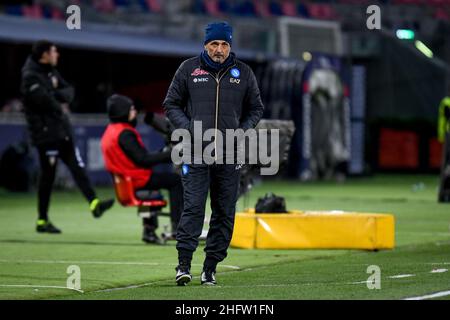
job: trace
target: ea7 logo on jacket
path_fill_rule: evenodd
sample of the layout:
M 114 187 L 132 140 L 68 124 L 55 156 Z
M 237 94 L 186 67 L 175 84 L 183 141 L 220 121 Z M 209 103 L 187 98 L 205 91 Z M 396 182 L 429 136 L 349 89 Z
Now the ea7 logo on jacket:
M 191 76 L 195 76 L 206 75 L 210 74 L 208 72 L 199 68 L 196 68 L 191 74 Z
M 240 79 L 230 78 L 230 83 L 234 83 L 239 84 L 240 83 Z

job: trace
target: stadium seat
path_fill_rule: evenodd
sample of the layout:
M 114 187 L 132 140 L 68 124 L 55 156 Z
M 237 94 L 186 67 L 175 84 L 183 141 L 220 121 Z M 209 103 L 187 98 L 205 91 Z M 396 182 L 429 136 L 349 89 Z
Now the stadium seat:
M 269 4 L 269 10 L 273 16 L 279 16 L 283 15 L 282 7 L 279 2 L 274 1 L 270 1 Z
M 210 15 L 214 17 L 220 17 L 224 15 L 228 10 L 228 6 L 226 2 L 227 1 L 213 0 L 204 0 L 203 2 L 206 13 L 206 14 Z
M 21 5 L 8 5 L 10 6 L 6 6 L 5 11 L 6 14 L 9 15 L 22 16 L 23 14 L 23 9 Z
M 202 15 L 206 14 L 206 9 L 204 4 L 202 0 L 194 0 L 191 6 L 191 9 L 192 13 L 197 14 L 202 14 Z
M 448 11 L 443 8 L 437 7 L 433 15 L 434 18 L 438 20 L 450 20 L 450 15 Z
M 161 194 L 157 191 L 141 190 L 135 190 L 133 186 L 132 181 L 130 177 L 125 177 L 121 175 L 117 174 L 112 174 L 113 177 L 114 187 L 117 199 L 123 206 L 134 206 L 140 208 L 149 208 L 151 212 L 154 211 L 158 211 L 163 208 L 167 206 L 167 202 L 163 198 Z
M 310 16 L 309 11 L 306 5 L 301 3 L 297 6 L 297 10 L 300 16 L 305 18 L 309 18 Z
M 58 8 L 53 7 L 51 11 L 51 19 L 56 20 L 64 20 L 65 18 L 65 16 L 63 12 Z
M 93 0 L 93 6 L 97 11 L 106 13 L 115 11 L 115 5 L 114 0 Z
M 367 4 L 372 1 L 368 0 L 340 0 L 337 2 L 344 4 L 359 4 L 359 5 L 363 4 Z
M 42 7 L 39 5 L 31 5 L 29 6 L 24 6 L 23 9 L 23 15 L 26 17 L 30 18 L 39 19 L 43 18 L 43 14 Z
M 127 7 L 131 6 L 131 4 L 130 0 L 116 0 L 114 1 L 116 6 L 123 7 Z
M 162 13 L 162 8 L 161 1 L 159 0 L 141 0 L 141 2 L 145 2 L 145 5 L 148 11 L 152 13 Z
M 253 0 L 253 2 L 257 16 L 264 18 L 271 17 L 272 15 L 269 9 L 269 4 L 267 1 L 263 0 L 264 1 Z
M 248 0 L 244 0 L 239 2 L 232 7 L 231 11 L 234 15 L 241 16 L 254 17 L 256 14 L 254 5 L 252 1 Z
M 331 20 L 336 18 L 337 17 L 336 13 L 333 8 L 329 5 L 325 4 L 314 4 L 312 3 L 308 5 L 308 10 L 310 14 L 311 18 L 327 20 Z
M 438 7 L 448 4 L 447 0 L 429 0 L 427 4 L 432 6 L 436 6 Z
M 281 8 L 283 15 L 288 16 L 297 16 L 297 11 L 295 2 L 292 0 L 283 0 L 281 3 Z

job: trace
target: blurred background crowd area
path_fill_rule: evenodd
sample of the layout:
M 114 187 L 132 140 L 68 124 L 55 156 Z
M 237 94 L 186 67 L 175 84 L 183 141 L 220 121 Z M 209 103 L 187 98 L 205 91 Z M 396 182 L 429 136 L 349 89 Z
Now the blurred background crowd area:
M 204 27 L 211 21 L 225 20 L 231 23 L 234 30 L 232 48 L 238 58 L 250 65 L 256 74 L 265 108 L 264 119 L 294 121 L 296 130 L 292 140 L 290 159 L 290 176 L 302 178 L 313 172 L 316 177 L 324 174 L 324 167 L 356 174 L 384 170 L 419 172 L 439 171 L 443 147 L 436 139 L 436 127 L 440 100 L 448 93 L 450 74 L 450 0 L 330 0 L 326 1 L 260 0 L 34 0 L 25 1 L 8 0 L 0 2 L 0 111 L 0 128 L 11 133 L 0 144 L 0 152 L 15 140 L 23 140 L 24 126 L 20 88 L 21 69 L 35 41 L 45 38 L 56 43 L 61 54 L 58 70 L 76 88 L 76 98 L 70 107 L 82 153 L 87 160 L 90 173 L 103 170 L 95 139 L 102 131 L 107 121 L 105 113 L 107 96 L 117 92 L 132 97 L 138 109 L 162 113 L 162 102 L 175 72 L 182 61 L 203 51 Z M 81 7 L 81 30 L 69 30 L 66 25 L 67 9 L 72 3 Z M 367 29 L 367 8 L 374 4 L 379 6 L 381 15 L 381 30 Z M 90 121 L 99 125 L 96 129 L 83 127 Z
M 184 27 L 195 24 L 189 20 L 200 17 L 229 18 L 248 18 L 258 21 L 280 17 L 296 17 L 315 20 L 323 20 L 338 21 L 344 30 L 350 30 L 359 29 L 366 18 L 361 12 L 371 4 L 380 5 L 384 29 L 394 30 L 407 28 L 415 31 L 423 37 L 431 37 L 440 31 L 440 21 L 450 22 L 450 0 L 317 0 L 308 0 L 304 1 L 296 0 L 124 0 L 32 0 L 27 1 L 7 0 L 0 3 L 0 11 L 8 15 L 21 16 L 34 19 L 51 19 L 60 20 L 65 19 L 66 8 L 71 4 L 75 4 L 81 7 L 84 19 L 93 22 L 120 24 L 127 26 L 139 26 L 147 32 L 153 32 L 178 37 L 196 37 L 188 32 L 180 33 L 180 28 L 175 27 L 183 22 Z M 158 29 L 158 24 L 164 24 L 164 30 Z
M 143 14 L 162 15 L 168 16 L 175 15 L 209 15 L 217 17 L 234 16 L 262 18 L 281 16 L 301 17 L 305 18 L 337 20 L 350 23 L 351 13 L 353 6 L 367 6 L 373 4 L 381 6 L 387 15 L 384 20 L 394 26 L 399 18 L 409 20 L 419 28 L 424 17 L 438 19 L 449 20 L 450 16 L 449 8 L 450 1 L 446 0 L 323 0 L 316 1 L 310 0 L 205 0 L 74 0 L 36 0 L 22 1 L 8 0 L 3 2 L 2 8 L 7 14 L 20 15 L 36 18 L 57 19 L 63 19 L 66 6 L 73 4 L 81 6 L 86 12 L 86 16 L 95 19 L 108 19 L 108 15 L 115 18 L 119 15 Z

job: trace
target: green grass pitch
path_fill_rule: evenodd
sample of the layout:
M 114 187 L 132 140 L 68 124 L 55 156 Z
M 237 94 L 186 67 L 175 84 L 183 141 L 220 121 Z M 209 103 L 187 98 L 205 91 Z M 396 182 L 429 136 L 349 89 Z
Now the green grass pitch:
M 396 249 L 374 252 L 355 250 L 252 250 L 230 249 L 227 259 L 219 266 L 217 277 L 219 285 L 215 287 L 201 287 L 198 281 L 204 255 L 203 243 L 195 253 L 192 270 L 195 279 L 186 287 L 175 287 L 174 278 L 177 254 L 174 241 L 165 246 L 146 245 L 141 240 L 141 223 L 134 208 L 124 208 L 117 204 L 100 219 L 96 220 L 90 214 L 80 192 L 54 192 L 50 212 L 51 220 L 64 231 L 61 235 L 38 234 L 34 231 L 36 216 L 36 200 L 34 194 L 12 194 L 0 189 L 0 299 L 401 299 L 450 290 L 450 242 L 450 205 L 436 203 L 438 176 L 421 176 L 394 175 L 350 179 L 342 184 L 328 182 L 306 183 L 279 181 L 267 181 L 253 189 L 248 204 L 254 204 L 259 197 L 270 191 L 285 197 L 288 209 L 343 210 L 393 213 L 396 218 Z M 66 289 L 67 268 L 71 265 L 79 265 L 81 272 L 81 292 Z M 378 265 L 381 271 L 381 289 L 369 290 L 365 282 L 369 276 L 366 269 L 370 265 Z M 113 196 L 113 190 L 107 188 L 98 190 L 102 197 Z M 168 223 L 167 218 L 160 218 L 160 226 Z M 244 202 L 240 200 L 237 211 L 242 210 Z

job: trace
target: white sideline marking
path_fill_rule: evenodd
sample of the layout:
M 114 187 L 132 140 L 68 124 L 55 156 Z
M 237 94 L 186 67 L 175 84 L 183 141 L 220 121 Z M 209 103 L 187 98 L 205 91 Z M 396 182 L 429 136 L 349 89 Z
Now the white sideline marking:
M 416 297 L 412 297 L 403 299 L 404 300 L 421 300 L 430 299 L 447 296 L 450 295 L 450 290 L 446 291 L 438 292 L 437 293 L 421 296 Z
M 0 287 L 4 287 L 19 288 L 49 288 L 62 289 L 66 289 L 76 291 L 82 293 L 84 293 L 84 291 L 78 289 L 60 286 L 56 286 L 38 285 L 8 285 L 0 284 Z
M 130 285 L 128 286 L 111 288 L 98 290 L 97 291 L 93 291 L 94 293 L 105 292 L 119 291 L 121 290 L 134 289 L 149 286 L 160 283 L 169 282 L 173 282 L 173 280 L 165 279 L 166 280 L 162 280 L 148 283 L 134 285 Z M 227 272 L 222 275 L 226 275 L 237 272 L 243 272 L 252 271 L 253 269 L 254 268 L 250 268 L 246 269 L 239 269 L 232 271 Z M 263 267 L 258 267 L 258 269 L 267 268 L 270 266 L 261 266 Z M 195 276 L 193 276 L 193 280 L 197 278 L 199 278 Z M 223 286 L 217 285 L 214 287 L 221 287 Z M 244 287 L 248 287 L 250 286 L 242 286 Z M 251 286 L 251 287 L 255 287 L 253 286 L 255 285 Z
M 434 269 L 431 271 L 429 272 L 432 273 L 443 273 L 448 271 L 448 269 L 444 269 L 444 268 L 442 269 Z
M 416 275 L 412 274 L 403 274 L 399 275 L 389 276 L 389 278 L 393 279 L 402 278 L 413 277 Z
M 114 288 L 104 289 L 93 291 L 93 293 L 108 292 L 124 290 L 131 289 L 135 289 L 148 286 L 159 283 L 160 282 L 164 282 L 162 281 L 157 281 L 155 282 L 147 283 L 136 285 L 131 285 L 122 287 L 118 287 Z M 169 280 L 164 280 L 164 281 L 168 281 Z
M 352 282 L 348 284 L 364 284 L 362 283 L 366 284 L 370 282 L 371 284 L 372 282 L 373 281 L 365 280 L 364 281 Z
M 317 283 L 302 283 L 298 284 L 271 284 L 249 285 L 217 285 L 210 288 L 243 288 L 266 287 L 291 287 L 312 286 L 317 285 Z M 169 280 L 165 279 L 167 280 L 163 280 L 150 283 L 146 283 L 138 285 L 133 285 L 122 287 L 98 290 L 92 293 L 109 292 L 123 290 L 139 288 L 154 285 L 159 283 L 168 282 L 174 282 L 173 280 Z M 337 283 L 331 282 L 333 283 L 327 283 L 327 285 L 341 285 L 345 283 Z M 193 280 L 197 278 L 200 277 L 193 277 Z
M 398 275 L 390 276 L 387 278 L 394 279 L 405 278 L 409 277 L 413 277 L 416 275 L 412 274 L 401 274 L 403 275 Z M 365 281 L 360 281 L 348 283 L 349 284 L 365 284 L 373 282 L 369 280 L 363 280 Z
M 76 261 L 54 260 L 6 260 L 0 259 L 0 263 L 24 263 L 47 264 L 87 264 L 110 265 L 131 265 L 154 266 L 177 266 L 177 264 L 166 263 L 144 262 L 137 262 L 115 261 Z M 240 266 L 226 265 L 220 265 L 220 267 L 236 270 L 240 270 Z M 192 264 L 192 266 L 204 266 L 201 264 Z

